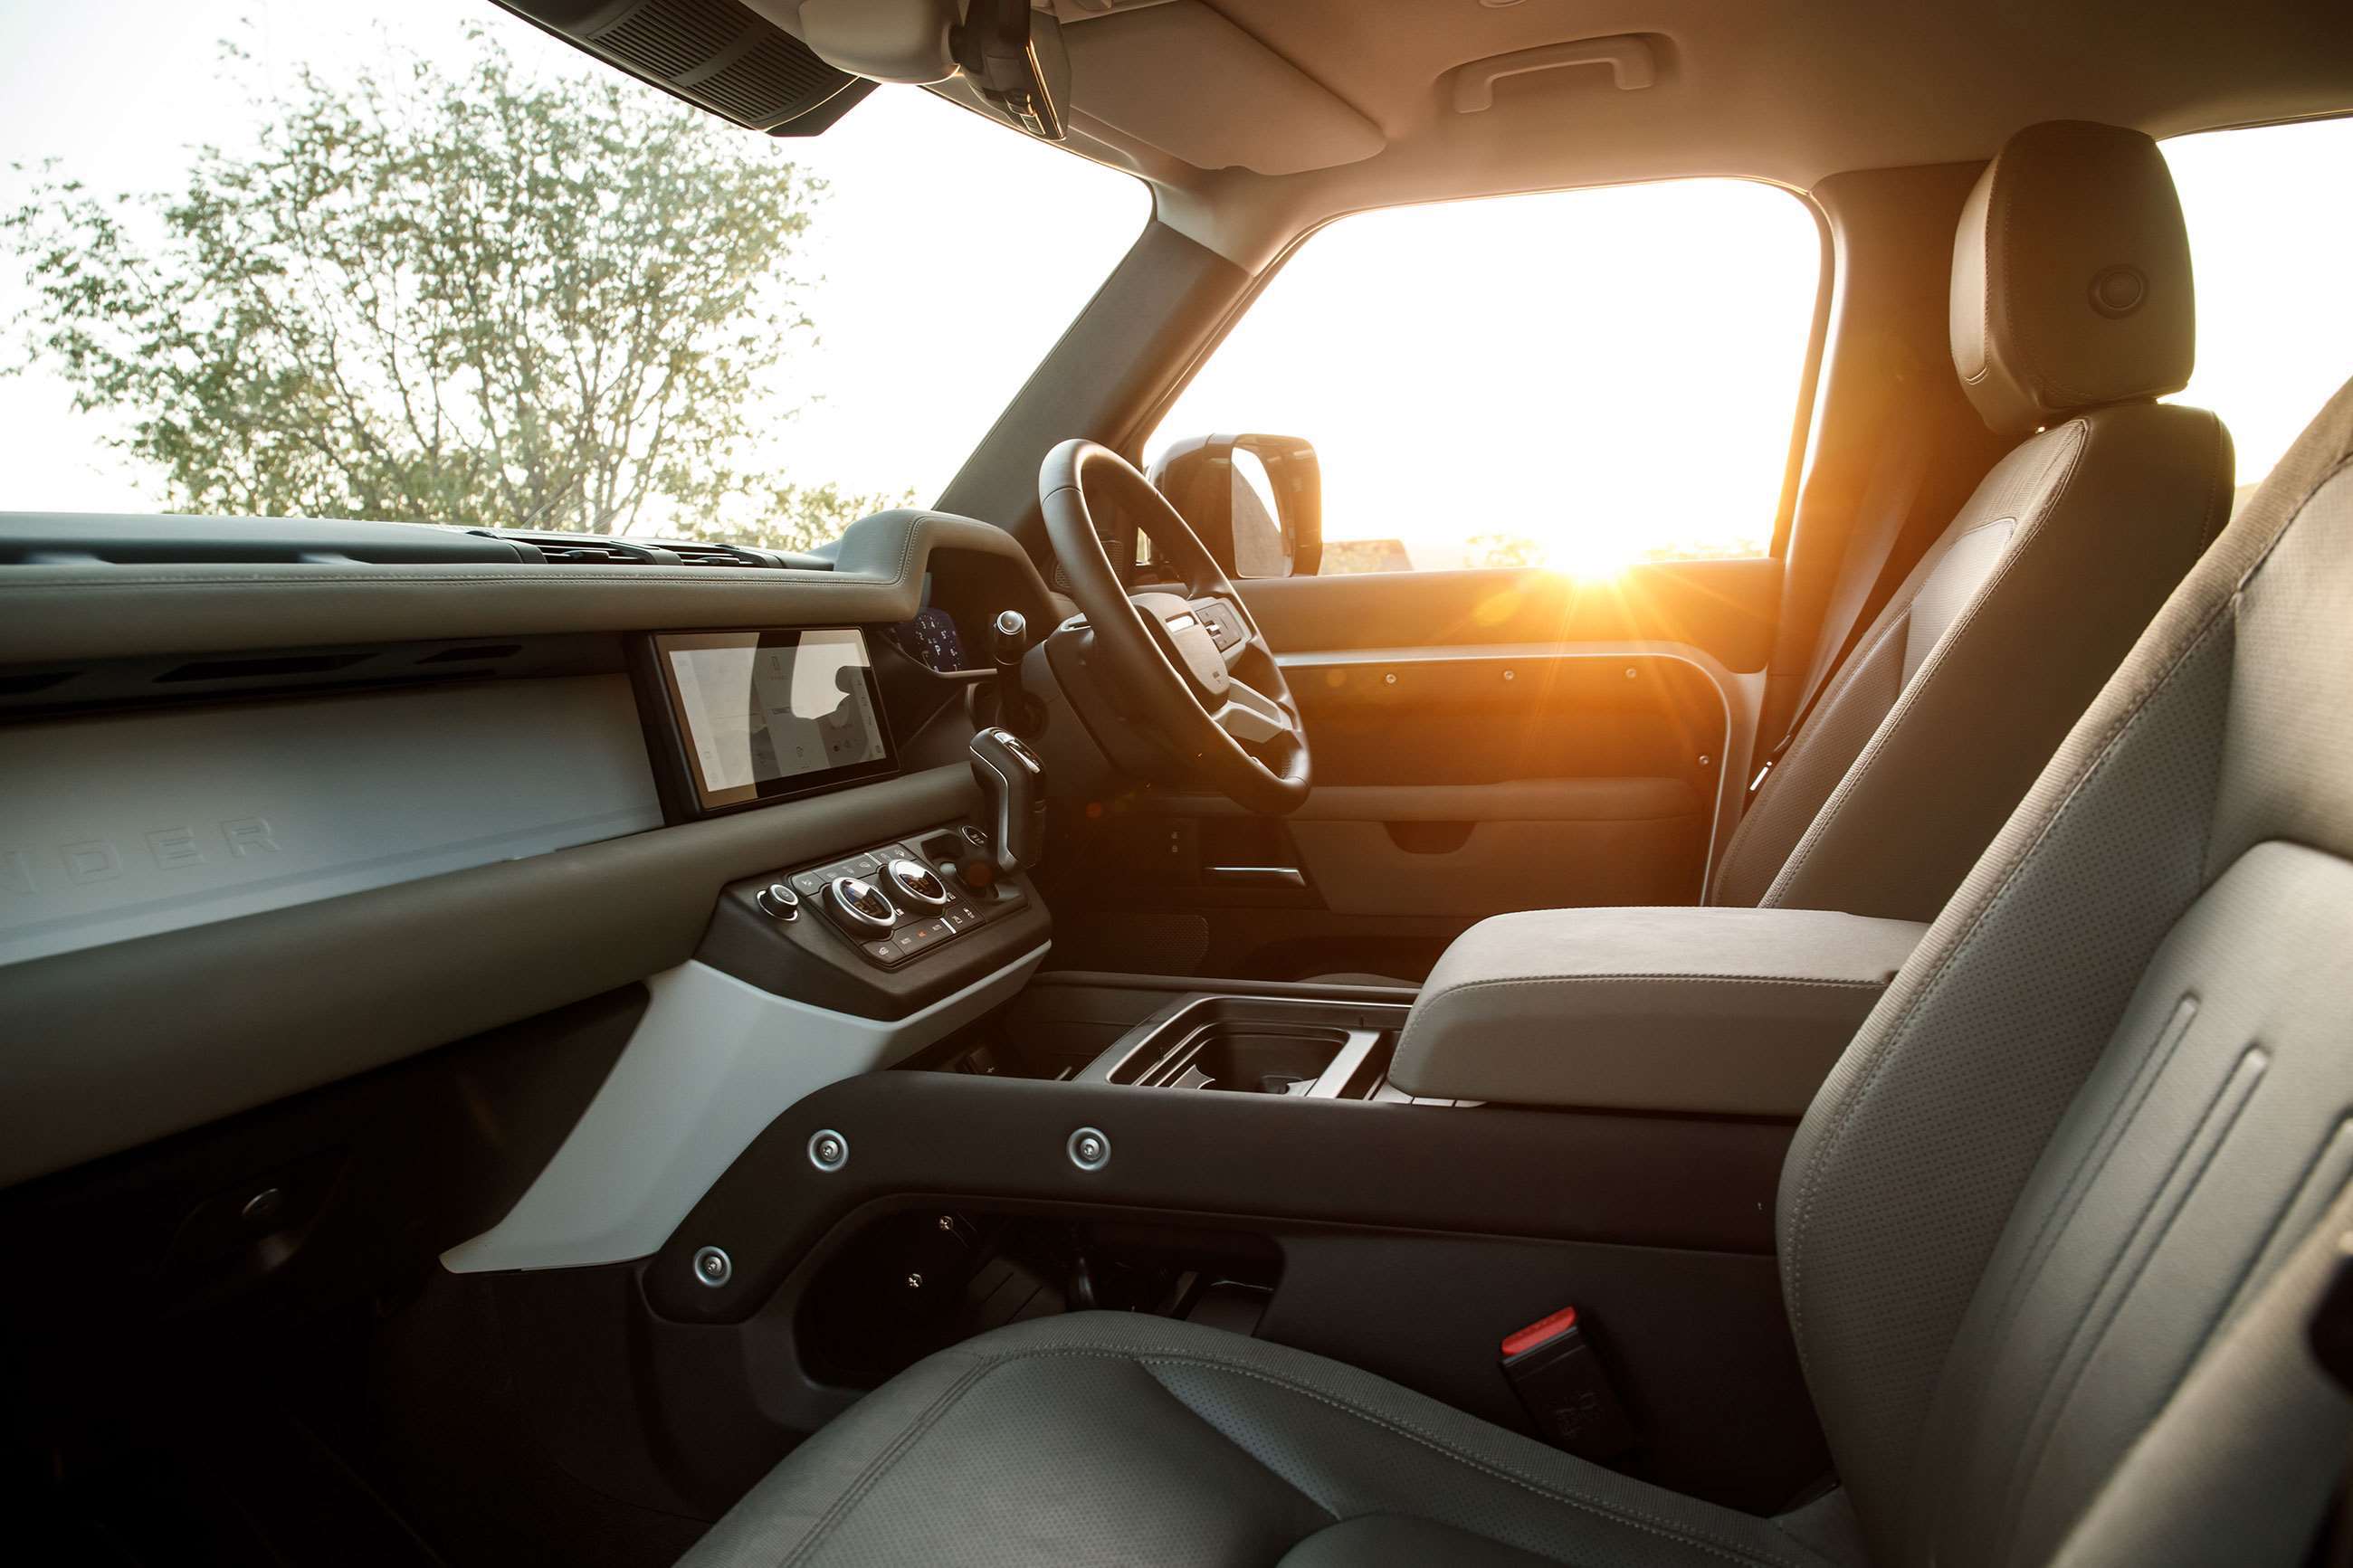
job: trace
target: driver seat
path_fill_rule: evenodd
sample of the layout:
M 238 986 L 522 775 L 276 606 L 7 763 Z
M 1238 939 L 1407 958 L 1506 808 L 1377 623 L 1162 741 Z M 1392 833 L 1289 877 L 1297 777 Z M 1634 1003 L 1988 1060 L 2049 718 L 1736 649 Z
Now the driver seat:
M 2353 1222 L 2353 384 L 2348 384 L 2204 557 L 2084 714 L 1870 1016 L 1801 1121 L 1780 1178 L 1777 1246 L 1788 1320 L 1843 1488 L 1793 1513 L 1765 1520 L 1678 1495 L 1579 1460 L 1360 1371 L 1282 1345 L 1155 1317 L 1084 1313 L 998 1330 L 916 1363 L 791 1454 L 689 1553 L 694 1565 L 1099 1563 L 1344 1564 L 2293 1564 L 2305 1560 L 2353 1437 L 2353 1405 L 2312 1359 L 2305 1331 Z
M 2207 411 L 2154 401 L 2188 384 L 2194 363 L 2194 300 L 2186 227 L 2168 167 L 2148 136 L 2090 121 L 2031 125 L 2012 137 L 1977 183 L 1957 226 L 1948 318 L 1951 357 L 1971 403 L 1994 433 L 2017 440 L 1896 589 L 1811 703 L 1735 829 L 1708 882 L 1710 904 L 1804 908 L 1925 921 L 1934 917 L 2118 660 L 2227 519 L 2235 479 L 2232 446 L 2221 421 Z M 1409 984 L 1377 973 L 1314 975 L 1322 984 Z

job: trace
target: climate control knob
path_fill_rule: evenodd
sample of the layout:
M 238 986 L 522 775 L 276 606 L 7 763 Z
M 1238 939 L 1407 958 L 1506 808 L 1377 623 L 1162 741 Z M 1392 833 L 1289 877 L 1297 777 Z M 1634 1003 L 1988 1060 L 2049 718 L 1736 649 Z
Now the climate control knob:
M 888 931 L 893 925 L 898 911 L 879 889 L 857 877 L 842 876 L 830 880 L 826 889 L 827 900 L 833 912 L 854 930 Z
M 892 890 L 918 903 L 935 908 L 944 907 L 950 901 L 951 893 L 940 877 L 921 862 L 909 858 L 901 858 L 891 861 L 884 873 Z

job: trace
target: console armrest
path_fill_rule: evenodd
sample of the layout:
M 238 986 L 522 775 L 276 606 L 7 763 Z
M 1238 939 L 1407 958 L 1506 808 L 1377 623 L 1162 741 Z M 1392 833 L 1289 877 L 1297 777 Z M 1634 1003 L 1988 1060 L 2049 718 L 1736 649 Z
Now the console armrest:
M 1799 1115 L 1926 928 L 1923 923 L 1798 909 L 1600 908 L 1512 913 L 1478 922 L 1447 949 L 1414 1004 L 1389 1071 L 1392 1083 L 1416 1096 L 1523 1104 L 1730 1114 Z

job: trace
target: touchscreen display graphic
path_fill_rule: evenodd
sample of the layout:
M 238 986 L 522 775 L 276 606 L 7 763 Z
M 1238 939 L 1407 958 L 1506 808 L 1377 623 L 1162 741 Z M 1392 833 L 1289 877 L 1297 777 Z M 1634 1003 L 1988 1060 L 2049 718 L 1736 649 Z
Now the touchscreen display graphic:
M 864 635 L 855 630 L 679 635 L 658 639 L 658 647 L 704 804 L 720 805 L 797 791 L 819 781 L 818 775 L 888 768 L 890 747 L 878 714 Z

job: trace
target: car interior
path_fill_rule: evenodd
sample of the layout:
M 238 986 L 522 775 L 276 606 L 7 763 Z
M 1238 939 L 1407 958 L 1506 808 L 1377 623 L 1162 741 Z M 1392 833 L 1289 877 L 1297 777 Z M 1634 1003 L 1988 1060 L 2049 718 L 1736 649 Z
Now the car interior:
M 25 1563 L 699 1564 L 2312 1564 L 2353 1557 L 2353 384 L 2310 406 L 2260 484 L 2225 419 L 2193 401 L 2216 298 L 2165 150 L 2172 139 L 2353 116 L 2353 19 L 2340 6 L 1350 0 L 495 0 L 611 82 L 685 102 L 734 137 L 828 137 L 892 94 L 926 94 L 1019 142 L 1141 180 L 1152 216 L 931 503 L 886 507 L 806 551 L 370 517 L 0 511 L 0 1472 Z M 1775 511 L 1752 549 L 1576 570 L 1373 569 L 1321 429 L 1160 432 L 1329 228 L 1443 204 L 1704 179 L 1757 182 L 1801 203 L 1820 258 Z M 1010 207 L 998 234 L 922 237 L 973 313 L 1038 241 Z M 1673 402 L 1641 408 L 1694 472 L 1729 459 Z M 1403 290 L 1356 330 L 1375 346 L 1424 331 Z M 1482 258 L 1466 247 L 1431 289 L 1477 291 Z M 2353 340 L 2289 346 L 2353 375 Z M 2299 197 L 2343 209 L 2353 164 Z M 961 374 L 948 343 L 909 377 Z

